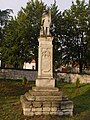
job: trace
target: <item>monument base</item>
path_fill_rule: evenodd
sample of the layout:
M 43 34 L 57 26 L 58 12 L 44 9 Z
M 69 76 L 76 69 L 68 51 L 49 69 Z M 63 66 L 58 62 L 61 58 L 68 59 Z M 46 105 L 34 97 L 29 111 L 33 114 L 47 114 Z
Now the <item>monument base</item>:
M 49 88 L 54 87 L 55 87 L 55 79 L 53 78 L 40 78 L 36 79 L 36 86 L 39 87 L 51 87 Z
M 60 89 L 56 88 L 52 88 L 46 87 L 48 88 L 44 87 L 46 88 L 38 87 L 33 87 L 32 90 L 30 90 L 26 93 L 20 97 L 21 103 L 22 103 L 23 113 L 26 116 L 41 115 L 60 115 L 60 116 L 64 115 L 68 115 L 72 116 L 73 114 L 73 104 L 71 100 L 70 102 L 67 98 L 63 97 L 62 96 L 62 92 L 58 90 Z

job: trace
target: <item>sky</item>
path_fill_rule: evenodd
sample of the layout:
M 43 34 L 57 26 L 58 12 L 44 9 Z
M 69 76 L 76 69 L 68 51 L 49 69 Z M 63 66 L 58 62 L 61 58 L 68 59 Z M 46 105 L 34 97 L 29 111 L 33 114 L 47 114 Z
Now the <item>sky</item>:
M 16 16 L 18 12 L 19 10 L 20 12 L 21 7 L 25 7 L 27 2 L 30 0 L 0 0 L 0 9 L 3 10 L 8 9 L 12 9 L 14 13 L 13 15 Z M 72 1 L 76 2 L 74 1 L 76 0 L 61 0 L 56 0 L 56 2 L 60 10 L 63 11 L 65 9 L 69 9 L 70 5 L 71 7 Z M 54 0 L 41 0 L 49 6 L 54 3 Z M 88 1 L 89 0 L 85 0 L 86 4 Z

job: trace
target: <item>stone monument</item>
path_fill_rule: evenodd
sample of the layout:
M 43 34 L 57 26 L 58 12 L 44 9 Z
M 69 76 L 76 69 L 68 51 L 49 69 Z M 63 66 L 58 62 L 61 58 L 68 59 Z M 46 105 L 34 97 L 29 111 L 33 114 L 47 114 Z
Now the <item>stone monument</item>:
M 49 11 L 49 14 L 43 14 L 41 22 L 41 25 L 40 36 L 38 40 L 39 42 L 39 47 L 38 62 L 38 77 L 36 81 L 36 86 L 39 87 L 55 87 L 55 79 L 53 77 L 53 68 L 52 64 L 53 66 L 53 60 L 52 62 L 53 56 L 52 57 L 53 53 L 53 47 L 52 42 L 53 38 L 50 33 L 51 18 L 51 14 Z
M 59 89 L 55 87 L 55 79 L 53 77 L 53 47 L 52 42 L 53 38 L 50 33 L 51 17 L 51 13 L 49 10 L 48 14 L 46 14 L 44 13 L 42 17 L 41 24 L 40 36 L 38 40 L 39 41 L 38 62 L 38 76 L 36 80 L 36 86 L 31 89 L 33 90 L 30 90 L 23 95 L 22 95 L 20 99 L 22 104 L 23 112 L 23 114 L 27 116 L 40 115 L 73 115 L 73 105 L 72 101 L 69 101 L 68 98 L 63 97 L 62 93 Z

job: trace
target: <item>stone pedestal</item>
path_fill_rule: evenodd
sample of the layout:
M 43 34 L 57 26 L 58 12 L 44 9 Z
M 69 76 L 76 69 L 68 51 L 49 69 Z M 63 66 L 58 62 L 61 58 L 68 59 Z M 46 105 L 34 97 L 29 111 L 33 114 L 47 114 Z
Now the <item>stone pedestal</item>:
M 22 96 L 21 97 L 21 101 L 23 110 L 23 114 L 26 116 L 41 115 L 60 115 L 60 116 L 64 115 L 68 115 L 72 116 L 73 114 L 73 105 L 72 101 L 70 101 L 67 99 L 62 97 L 62 92 L 58 90 L 60 89 L 56 88 L 44 88 L 34 87 L 36 88 L 32 88 L 32 90 L 28 90 L 30 91 L 24 94 L 26 95 Z
M 67 98 L 63 97 L 62 98 L 62 93 L 59 89 L 55 87 L 55 79 L 53 77 L 53 47 L 52 42 L 53 38 L 50 34 L 49 31 L 50 27 L 51 15 L 44 15 L 43 19 L 42 17 L 42 22 L 45 22 L 46 20 L 46 24 L 43 24 L 46 26 L 43 26 L 41 31 L 40 32 L 40 36 L 38 40 L 39 41 L 38 62 L 38 78 L 36 80 L 36 87 L 32 88 L 33 89 L 24 94 L 26 95 L 21 96 L 20 100 L 21 100 L 23 110 L 23 114 L 27 116 L 40 115 L 73 115 L 73 104 L 71 100 L 70 102 Z
M 37 40 L 39 41 L 39 45 L 38 54 L 39 52 L 38 57 L 38 78 L 36 80 L 36 87 L 55 87 L 55 81 L 53 77 L 53 65 L 52 67 L 53 63 L 53 58 L 52 60 L 53 56 L 52 57 L 53 53 L 53 47 L 52 42 L 53 38 L 50 36 L 45 36 L 47 37 L 42 36 Z

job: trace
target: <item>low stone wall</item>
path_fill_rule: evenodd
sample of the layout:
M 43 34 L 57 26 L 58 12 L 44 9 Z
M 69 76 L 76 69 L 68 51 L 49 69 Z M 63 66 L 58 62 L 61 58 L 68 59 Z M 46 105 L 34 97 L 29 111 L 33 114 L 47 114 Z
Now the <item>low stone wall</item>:
M 37 76 L 37 71 L 26 70 L 22 70 L 8 69 L 0 69 L 0 79 L 21 79 L 25 77 L 28 79 L 26 80 L 33 81 L 31 80 L 36 80 Z
M 22 70 L 8 69 L 0 69 L 0 79 L 23 79 L 21 78 L 25 77 L 28 79 L 26 80 L 32 81 L 36 80 L 37 76 L 37 71 L 29 70 Z M 57 81 L 68 82 L 70 82 L 75 83 L 77 79 L 78 78 L 79 78 L 81 83 L 90 83 L 90 74 L 81 74 L 83 75 L 79 74 L 69 73 L 64 73 L 56 72 L 55 71 L 54 76 Z
M 77 79 L 78 77 L 79 79 L 81 84 L 82 83 L 90 83 L 90 74 L 82 74 L 68 73 L 58 73 L 60 72 L 56 73 L 55 77 L 56 77 L 58 81 L 67 82 L 75 83 Z

